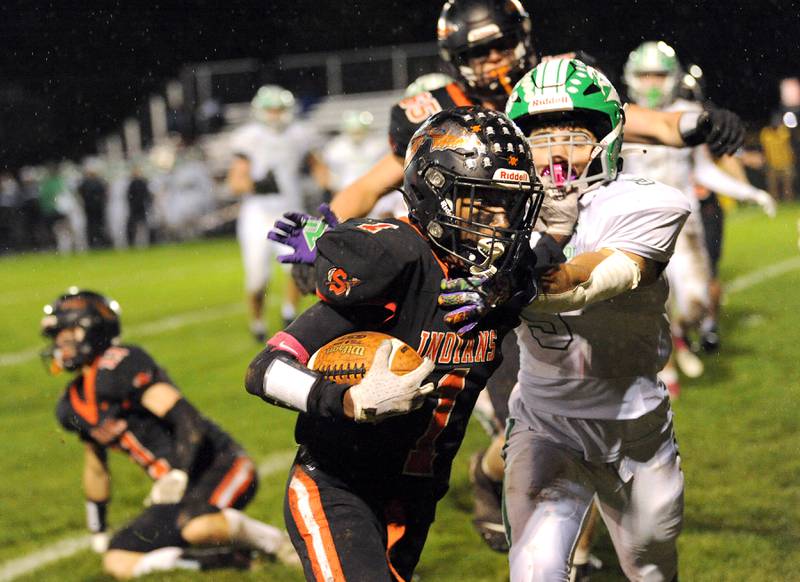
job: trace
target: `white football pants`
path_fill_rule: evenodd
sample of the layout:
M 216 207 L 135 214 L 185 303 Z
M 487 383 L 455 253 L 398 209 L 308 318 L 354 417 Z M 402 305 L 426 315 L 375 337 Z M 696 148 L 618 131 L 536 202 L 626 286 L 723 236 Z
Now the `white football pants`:
M 509 557 L 512 582 L 568 582 L 573 553 L 583 524 L 595 495 L 603 519 L 608 529 L 625 575 L 634 582 L 671 582 L 677 573 L 676 539 L 681 530 L 683 509 L 683 477 L 676 445 L 669 431 L 662 440 L 615 463 L 587 462 L 579 452 L 543 438 L 516 421 L 510 428 L 505 452 L 506 464 L 504 487 L 504 517 L 511 544 Z

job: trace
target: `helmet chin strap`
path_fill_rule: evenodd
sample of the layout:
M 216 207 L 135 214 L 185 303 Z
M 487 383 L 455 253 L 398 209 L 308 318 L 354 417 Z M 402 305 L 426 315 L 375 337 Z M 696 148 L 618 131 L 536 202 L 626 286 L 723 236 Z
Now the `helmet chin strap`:
M 478 251 L 484 256 L 484 260 L 480 264 L 471 266 L 469 270 L 472 275 L 483 275 L 490 276 L 496 273 L 497 269 L 494 264 L 505 252 L 505 246 L 490 237 L 480 238 L 477 245 Z

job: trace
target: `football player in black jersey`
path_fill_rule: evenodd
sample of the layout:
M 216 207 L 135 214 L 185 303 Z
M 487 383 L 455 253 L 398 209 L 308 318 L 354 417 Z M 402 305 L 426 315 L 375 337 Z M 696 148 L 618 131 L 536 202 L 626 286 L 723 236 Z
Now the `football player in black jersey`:
M 53 372 L 63 370 L 76 373 L 58 402 L 56 415 L 63 428 L 76 433 L 85 446 L 83 476 L 88 524 L 94 550 L 104 554 L 104 570 L 121 580 L 159 570 L 247 565 L 251 548 L 292 562 L 293 553 L 283 530 L 247 517 L 241 510 L 252 500 L 258 487 L 254 464 L 240 445 L 211 421 L 202 416 L 180 393 L 164 370 L 139 346 L 117 343 L 121 330 L 117 303 L 93 291 L 72 289 L 45 308 L 41 332 L 53 342 L 42 354 Z M 150 507 L 111 537 L 107 531 L 106 508 L 110 498 L 110 475 L 107 463 L 107 449 L 117 450 L 131 457 L 155 482 L 145 503 Z M 193 553 L 190 545 L 215 544 L 217 549 Z
M 535 176 L 526 139 L 505 115 L 478 106 L 441 111 L 429 119 L 411 138 L 405 171 L 404 194 L 410 210 L 408 221 L 359 219 L 344 222 L 321 238 L 315 267 L 320 301 L 268 342 L 268 346 L 251 362 L 246 379 L 247 390 L 270 403 L 300 411 L 295 433 L 300 449 L 291 470 L 285 501 L 285 523 L 309 579 L 410 580 L 434 517 L 436 503 L 447 491 L 451 464 L 463 438 L 476 398 L 501 360 L 500 346 L 504 336 L 518 323 L 513 297 L 522 301 L 534 295 L 534 287 L 515 284 L 531 281 L 528 236 L 541 200 L 541 188 Z M 331 340 L 349 332 L 370 330 L 384 332 L 412 346 L 425 360 L 415 371 L 397 377 L 388 370 L 390 344 L 381 345 L 366 376 L 358 385 L 335 384 L 305 366 L 311 354 Z M 489 276 L 512 299 L 488 314 L 471 336 L 461 337 L 447 326 L 438 298 L 442 279 L 456 274 Z
M 395 189 L 402 180 L 402 161 L 409 138 L 424 120 L 435 112 L 457 106 L 476 104 L 502 110 L 512 88 L 519 79 L 538 62 L 531 37 L 532 25 L 529 15 L 519 0 L 448 0 L 442 9 L 437 28 L 440 56 L 447 66 L 447 72 L 457 81 L 442 88 L 404 99 L 392 108 L 390 124 L 390 142 L 392 150 L 366 174 L 334 197 L 331 208 L 340 220 L 367 214 L 380 196 Z M 738 117 L 724 110 L 708 110 L 699 116 L 658 112 L 630 104 L 626 111 L 625 133 L 627 140 L 644 143 L 658 143 L 679 147 L 707 142 L 716 155 L 734 152 L 742 143 L 744 130 Z

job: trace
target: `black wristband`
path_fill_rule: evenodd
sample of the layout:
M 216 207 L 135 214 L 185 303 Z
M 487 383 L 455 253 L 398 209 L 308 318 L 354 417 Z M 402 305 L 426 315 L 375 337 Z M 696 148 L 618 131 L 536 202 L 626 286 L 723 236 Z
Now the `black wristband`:
M 98 533 L 106 531 L 107 527 L 106 516 L 108 501 L 95 501 L 86 499 L 86 515 L 87 527 L 91 533 Z

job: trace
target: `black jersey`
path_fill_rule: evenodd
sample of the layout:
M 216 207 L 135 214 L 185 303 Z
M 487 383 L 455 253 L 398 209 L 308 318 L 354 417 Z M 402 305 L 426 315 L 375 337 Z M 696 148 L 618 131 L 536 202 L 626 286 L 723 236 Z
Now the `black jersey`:
M 394 155 L 405 157 L 407 147 L 411 138 L 418 128 L 432 115 L 442 110 L 475 104 L 463 91 L 457 83 L 450 83 L 444 87 L 405 98 L 392 107 L 390 117 L 389 140 Z
M 162 382 L 172 384 L 166 372 L 141 348 L 131 345 L 111 346 L 95 360 L 88 372 L 80 374 L 71 381 L 57 404 L 56 414 L 59 421 L 67 430 L 77 432 L 82 440 L 122 451 L 145 470 L 151 478 L 158 479 L 173 468 L 174 442 L 172 428 L 168 423 L 154 415 L 141 404 L 141 397 L 145 390 L 154 384 Z M 205 441 L 200 447 L 191 472 L 203 471 L 220 451 L 238 447 L 228 435 L 205 418 Z
M 310 354 L 334 338 L 353 331 L 379 331 L 401 339 L 437 365 L 429 379 L 438 387 L 418 410 L 374 424 L 359 423 L 318 413 L 326 406 L 315 406 L 312 413 L 300 413 L 296 427 L 296 439 L 326 471 L 364 483 L 406 487 L 421 485 L 439 497 L 446 492 L 452 461 L 463 439 L 471 412 L 479 393 L 501 361 L 500 345 L 505 334 L 517 324 L 517 315 L 499 310 L 489 316 L 483 329 L 476 337 L 465 340 L 449 329 L 443 321 L 444 311 L 438 304 L 441 280 L 447 276 L 447 267 L 433 253 L 428 243 L 414 227 L 401 220 L 356 219 L 349 221 L 330 231 L 319 240 L 316 267 L 318 292 L 322 301 L 301 315 L 286 331 Z M 331 399 L 340 399 L 344 389 L 330 387 L 325 389 Z

